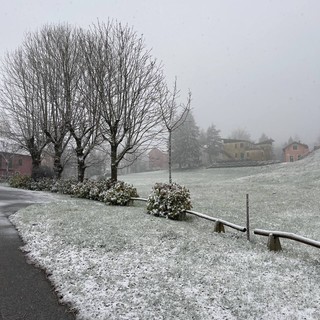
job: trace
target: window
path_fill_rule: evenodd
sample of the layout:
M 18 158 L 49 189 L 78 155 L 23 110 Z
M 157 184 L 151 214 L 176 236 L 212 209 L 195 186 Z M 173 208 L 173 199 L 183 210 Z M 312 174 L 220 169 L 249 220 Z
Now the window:
M 293 156 L 290 156 L 290 162 L 293 162 L 294 160 Z
M 237 144 L 235 144 L 235 150 L 237 148 Z
M 2 156 L 0 154 L 0 168 L 2 168 Z
M 18 161 L 18 165 L 21 166 L 22 166 L 22 161 L 21 157 Z
M 294 144 L 293 146 L 293 150 L 297 150 L 298 148 L 297 144 Z
M 251 153 L 247 152 L 247 158 L 250 158 L 250 154 Z
M 303 157 L 301 155 L 298 155 L 298 160 L 299 160 Z
M 13 160 L 11 159 L 9 159 L 9 164 L 8 165 L 9 169 L 12 169 L 13 167 Z
M 244 146 L 244 144 L 242 143 L 240 143 L 240 148 L 243 148 Z
M 235 158 L 238 158 L 238 154 L 236 152 L 235 154 Z

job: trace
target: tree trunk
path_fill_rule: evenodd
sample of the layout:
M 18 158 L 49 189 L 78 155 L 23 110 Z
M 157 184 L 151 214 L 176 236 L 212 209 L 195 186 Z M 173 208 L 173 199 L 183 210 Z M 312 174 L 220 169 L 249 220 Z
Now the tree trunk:
M 32 159 L 32 170 L 31 177 L 33 180 L 37 180 L 39 177 L 41 162 L 41 158 L 40 154 L 36 153 L 38 154 L 33 154 L 31 155 Z
M 169 178 L 169 184 L 173 183 L 172 182 L 172 149 L 171 151 L 172 147 L 172 134 L 171 130 L 169 130 L 168 147 L 168 162 Z
M 113 145 L 111 145 L 111 180 L 113 181 L 117 181 L 118 174 L 117 161 L 117 146 Z
M 61 177 L 63 170 L 63 165 L 61 164 L 61 160 L 62 154 L 61 147 L 59 144 L 58 146 L 54 146 L 54 153 L 55 151 L 54 158 L 54 172 L 55 178 L 59 180 Z
M 78 182 L 83 182 L 85 174 L 85 172 L 86 168 L 84 159 L 83 155 L 81 156 L 78 155 Z

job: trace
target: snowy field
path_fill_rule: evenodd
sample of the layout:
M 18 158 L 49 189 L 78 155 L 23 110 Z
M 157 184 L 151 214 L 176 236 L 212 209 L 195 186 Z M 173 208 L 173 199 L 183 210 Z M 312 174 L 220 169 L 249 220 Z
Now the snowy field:
M 18 212 L 12 218 L 26 244 L 23 249 L 32 261 L 46 270 L 50 279 L 54 284 L 62 302 L 70 304 L 78 313 L 78 319 L 267 319 L 320 319 L 320 250 L 291 240 L 281 239 L 283 252 L 269 252 L 267 248 L 267 238 L 251 234 L 252 242 L 247 242 L 245 234 L 226 227 L 226 234 L 213 233 L 213 223 L 191 216 L 183 223 L 155 217 L 145 214 L 145 203 L 136 203 L 134 207 L 111 207 L 97 202 L 71 199 L 35 205 Z M 245 226 L 246 222 L 246 193 L 250 198 L 251 229 L 257 228 L 293 232 L 320 242 L 320 151 L 307 158 L 296 163 L 282 164 L 258 168 L 208 169 L 172 173 L 175 181 L 185 185 L 190 191 L 194 210 Z M 142 197 L 147 197 L 154 183 L 167 181 L 167 172 L 154 172 L 121 176 L 120 179 L 133 184 Z

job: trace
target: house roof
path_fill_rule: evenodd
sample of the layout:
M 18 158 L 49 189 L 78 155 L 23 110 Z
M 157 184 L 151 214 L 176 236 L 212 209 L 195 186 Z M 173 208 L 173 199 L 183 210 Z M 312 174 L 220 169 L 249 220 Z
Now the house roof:
M 289 147 L 294 144 L 297 144 L 302 146 L 308 149 L 309 149 L 308 145 L 301 143 L 302 142 L 293 141 L 293 142 L 289 144 L 285 147 L 284 146 L 283 151 Z
M 256 145 L 271 144 L 275 141 L 273 139 L 269 139 L 258 143 L 256 143 Z
M 225 138 L 222 139 L 224 143 L 234 143 L 245 142 L 252 143 L 251 141 L 247 140 L 229 139 L 223 139 Z

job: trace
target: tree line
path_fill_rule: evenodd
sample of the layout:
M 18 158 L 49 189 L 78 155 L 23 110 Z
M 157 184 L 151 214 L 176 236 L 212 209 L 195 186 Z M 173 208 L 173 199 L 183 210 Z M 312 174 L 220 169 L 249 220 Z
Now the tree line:
M 0 101 L 2 128 L 7 128 L 1 132 L 30 154 L 32 159 L 32 177 L 36 179 L 40 169 L 44 152 L 50 150 L 53 155 L 53 166 L 55 178 L 60 178 L 64 168 L 63 158 L 70 146 L 77 159 L 78 180 L 83 181 L 89 155 L 100 145 L 107 143 L 110 160 L 111 179 L 117 180 L 119 163 L 127 157 L 133 161 L 136 156 L 164 132 L 165 124 L 171 123 L 170 117 L 176 118 L 180 105 L 167 87 L 163 73 L 163 66 L 154 58 L 146 47 L 142 36 L 138 36 L 134 30 L 117 22 L 110 21 L 106 23 L 99 23 L 86 30 L 68 25 L 48 25 L 33 33 L 29 33 L 20 47 L 5 57 L 1 70 Z M 187 115 L 190 106 L 190 93 L 188 103 L 182 108 Z

